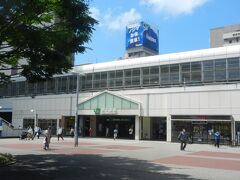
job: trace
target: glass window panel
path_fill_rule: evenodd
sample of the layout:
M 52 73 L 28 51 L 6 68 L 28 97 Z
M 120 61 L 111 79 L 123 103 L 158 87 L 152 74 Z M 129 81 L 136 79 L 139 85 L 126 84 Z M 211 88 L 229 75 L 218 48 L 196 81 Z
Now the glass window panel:
M 213 61 L 204 61 L 203 64 L 203 71 L 213 71 L 213 66 L 214 68 L 213 64 Z
M 131 102 L 131 109 L 138 109 L 138 104 L 134 103 Z
M 161 75 L 161 84 L 169 84 L 170 83 L 169 80 L 170 80 L 169 75 Z
M 46 89 L 47 87 L 47 92 L 50 93 L 56 92 L 55 91 L 55 78 L 53 79 L 51 79 L 47 81 L 47 86 Z
M 150 84 L 159 84 L 159 76 L 150 76 Z
M 140 77 L 133 77 L 132 80 L 132 85 L 140 85 Z
M 111 71 L 110 73 L 109 71 L 109 78 L 115 78 L 115 71 Z
M 104 109 L 105 109 L 106 105 L 105 107 L 106 99 L 106 93 L 102 94 L 101 95 L 97 97 L 99 101 L 98 103 L 98 107 Z
M 123 86 L 123 79 L 122 78 L 120 79 L 116 79 L 115 82 L 115 86 L 118 87 Z
M 107 79 L 107 72 L 101 72 L 101 79 Z
M 214 75 L 213 71 L 205 71 L 203 74 L 203 80 L 204 82 L 213 81 L 214 79 Z
M 215 80 L 218 81 L 222 81 L 226 80 L 226 71 L 224 70 L 222 71 L 215 71 Z
M 88 80 L 90 81 L 86 80 L 85 85 L 86 88 L 88 89 L 92 89 L 92 80 Z
M 15 82 L 12 83 L 11 96 L 16 96 L 17 94 L 17 83 Z
M 132 72 L 132 76 L 140 76 L 140 69 L 133 69 Z
M 192 74 L 191 81 L 194 82 L 200 82 L 201 80 L 201 72 L 192 72 Z
M 114 96 L 110 94 L 106 94 L 106 108 L 112 108 L 114 105 L 114 101 L 113 103 L 114 99 L 113 96 L 114 98 Z
M 226 69 L 226 60 L 224 59 L 220 59 L 222 60 L 215 60 L 215 70 L 221 70 Z
M 125 78 L 125 86 L 131 86 L 131 78 Z
M 125 77 L 131 77 L 131 69 L 129 70 L 125 70 Z
M 101 80 L 100 83 L 100 87 L 107 87 L 107 80 Z
M 227 60 L 228 64 L 228 69 L 234 69 L 239 68 L 239 58 L 232 58 Z
M 143 84 L 149 84 L 149 76 L 143 76 Z
M 182 73 L 182 82 L 185 83 L 189 83 L 190 81 L 190 73 Z
M 100 81 L 93 81 L 93 88 L 99 88 L 100 86 Z
M 25 85 L 25 81 L 18 82 L 19 86 L 18 85 L 19 88 L 19 92 L 18 90 L 19 94 L 20 95 L 25 95 L 25 91 L 26 89 Z
M 161 69 L 161 74 L 164 74 L 169 73 L 169 65 L 164 65 L 160 67 Z
M 86 79 L 87 81 L 91 81 L 92 79 L 92 74 L 86 74 Z
M 76 91 L 77 79 L 77 77 L 75 76 L 69 76 L 69 91 L 71 92 Z M 83 79 L 84 77 L 83 76 L 79 78 L 82 79 L 80 81 L 80 85 L 82 88 L 80 89 L 83 89 L 82 85 L 84 84 L 83 81 L 84 83 Z
M 67 90 L 67 77 L 59 77 L 58 80 L 58 91 L 61 92 L 66 92 Z
M 10 96 L 11 94 L 11 84 L 7 84 L 9 85 L 3 85 L 1 89 L 1 95 L 0 96 Z
M 79 110 L 84 110 L 84 104 L 80 104 L 78 107 Z
M 181 71 L 184 72 L 189 72 L 190 70 L 190 63 L 184 63 L 182 64 L 181 65 Z
M 111 80 L 110 78 L 109 83 L 109 87 L 114 87 L 115 85 L 115 80 Z
M 116 78 L 124 77 L 123 76 L 123 70 L 120 70 L 116 71 Z
M 80 85 L 80 90 L 84 90 L 87 88 L 85 87 L 86 81 L 86 77 L 84 76 L 80 76 L 80 80 L 79 87 Z M 76 81 L 75 79 L 75 84 L 73 86 L 73 91 L 76 91 Z M 75 78 L 76 78 L 76 77 L 75 76 Z M 74 80 L 73 79 L 73 81 L 74 81 Z
M 44 87 L 45 83 L 43 82 L 37 82 L 37 94 L 44 94 L 45 90 L 44 92 Z
M 143 76 L 148 75 L 149 75 L 149 68 L 143 68 L 142 70 Z
M 100 73 L 94 73 L 94 80 L 100 80 Z
M 84 104 L 84 109 L 88 110 L 91 109 L 90 106 L 91 102 L 90 104 L 90 99 L 88 102 L 87 100 Z
M 150 75 L 159 75 L 159 67 L 157 66 L 153 67 L 150 67 Z
M 122 109 L 130 109 L 131 105 L 131 103 L 129 101 L 122 99 Z
M 192 62 L 191 65 L 191 69 L 192 73 L 194 71 L 201 71 L 201 62 Z
M 96 97 L 90 100 L 92 102 L 90 104 L 91 108 L 89 109 L 96 109 L 98 106 L 98 97 Z
M 171 64 L 170 67 L 170 73 L 175 73 L 179 72 L 179 65 L 177 64 Z
M 34 83 L 28 83 L 28 94 L 30 94 L 30 95 L 35 93 L 34 89 L 35 85 Z
M 231 80 L 235 80 L 240 79 L 239 74 L 239 69 L 229 69 L 228 72 L 228 79 Z
M 170 77 L 170 81 L 172 85 L 173 84 L 179 83 L 179 73 L 171 73 Z
M 121 100 L 119 97 L 115 96 L 114 97 L 114 108 L 118 109 L 122 109 L 122 106 L 121 103 L 122 105 Z

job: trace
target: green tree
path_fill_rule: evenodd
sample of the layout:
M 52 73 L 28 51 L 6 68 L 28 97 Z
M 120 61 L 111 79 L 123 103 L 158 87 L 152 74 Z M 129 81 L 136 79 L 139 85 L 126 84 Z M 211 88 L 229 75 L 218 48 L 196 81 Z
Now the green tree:
M 94 29 L 94 25 L 98 22 L 90 16 L 88 1 L 82 0 L 1 0 L 0 5 L 0 85 L 10 80 L 10 76 L 5 73 L 4 70 L 17 69 L 21 69 L 20 75 L 26 77 L 29 82 L 35 82 L 47 79 L 51 77 L 55 74 L 60 74 L 68 71 L 72 66 L 72 62 L 74 53 L 83 53 L 87 48 L 84 44 L 91 40 L 90 39 Z

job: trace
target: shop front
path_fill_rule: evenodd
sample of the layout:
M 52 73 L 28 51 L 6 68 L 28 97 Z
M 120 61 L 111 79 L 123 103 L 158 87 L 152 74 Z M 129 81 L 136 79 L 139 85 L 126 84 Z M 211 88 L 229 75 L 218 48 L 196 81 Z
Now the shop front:
M 214 141 L 214 132 L 219 131 L 221 135 L 220 143 L 223 144 L 228 145 L 232 144 L 232 116 L 214 116 L 210 115 L 204 116 L 193 115 L 195 116 L 189 115 L 173 115 L 172 117 L 171 115 L 172 121 L 172 141 L 177 143 L 178 139 L 178 134 L 182 131 L 180 130 L 185 129 L 189 135 L 189 141 L 193 143 L 197 143 L 212 144 Z

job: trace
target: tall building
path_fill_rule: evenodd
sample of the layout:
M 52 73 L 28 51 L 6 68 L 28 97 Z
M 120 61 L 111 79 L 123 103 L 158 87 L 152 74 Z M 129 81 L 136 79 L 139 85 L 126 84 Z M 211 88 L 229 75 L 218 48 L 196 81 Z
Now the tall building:
M 210 46 L 211 48 L 218 47 L 228 46 L 240 44 L 240 24 L 235 24 L 237 25 L 231 25 L 217 28 L 211 29 L 210 34 Z
M 144 22 L 139 22 L 137 23 L 131 24 L 126 27 L 126 49 L 125 58 L 134 58 L 143 57 L 147 56 L 158 55 L 159 51 L 159 30 L 154 27 Z

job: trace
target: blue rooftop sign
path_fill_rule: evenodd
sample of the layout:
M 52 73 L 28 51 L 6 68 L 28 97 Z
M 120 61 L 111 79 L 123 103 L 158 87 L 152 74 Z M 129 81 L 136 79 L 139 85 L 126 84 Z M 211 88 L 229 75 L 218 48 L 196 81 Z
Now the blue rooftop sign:
M 126 29 L 126 49 L 134 48 L 142 46 L 147 48 L 156 52 L 159 52 L 159 32 L 156 28 L 152 27 L 144 22 L 138 22 L 140 23 L 135 23 L 127 26 Z

